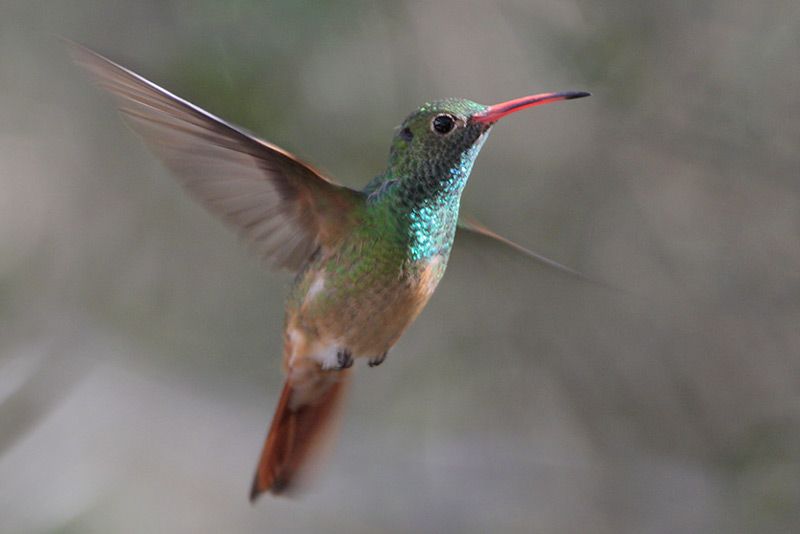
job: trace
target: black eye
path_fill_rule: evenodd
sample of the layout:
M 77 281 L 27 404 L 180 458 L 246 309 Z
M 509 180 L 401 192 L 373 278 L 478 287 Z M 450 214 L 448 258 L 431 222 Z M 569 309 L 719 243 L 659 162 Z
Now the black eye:
M 408 142 L 412 141 L 413 137 L 413 134 L 411 130 L 407 127 L 406 127 L 401 130 L 400 135 L 401 138 Z
M 443 135 L 449 133 L 454 127 L 456 122 L 454 117 L 446 114 L 442 114 L 435 117 L 432 122 L 432 129 L 436 132 Z

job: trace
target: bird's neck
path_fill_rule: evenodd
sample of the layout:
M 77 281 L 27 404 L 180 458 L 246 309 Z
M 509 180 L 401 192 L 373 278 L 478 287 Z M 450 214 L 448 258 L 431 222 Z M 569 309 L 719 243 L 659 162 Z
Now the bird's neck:
M 389 168 L 384 174 L 376 178 L 367 188 L 370 208 L 384 224 L 387 234 L 403 251 L 409 261 L 423 261 L 438 255 L 449 256 L 457 225 L 461 194 L 466 183 L 472 166 L 471 162 L 442 169 L 418 169 L 412 174 L 406 170 Z
M 399 194 L 395 197 L 392 208 L 402 236 L 406 238 L 405 245 L 411 261 L 427 259 L 437 255 L 448 256 L 456 231 L 462 187 L 451 190 L 437 191 L 433 194 L 421 195 L 419 186 L 410 185 L 406 182 L 401 184 Z

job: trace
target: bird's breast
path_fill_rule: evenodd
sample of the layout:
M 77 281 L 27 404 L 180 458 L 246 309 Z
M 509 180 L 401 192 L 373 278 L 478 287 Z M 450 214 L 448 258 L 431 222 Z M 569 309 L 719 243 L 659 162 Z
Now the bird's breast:
M 302 346 L 301 353 L 322 357 L 338 349 L 347 349 L 356 357 L 374 357 L 387 352 L 422 310 L 435 290 L 445 270 L 447 255 L 436 255 L 426 259 L 388 267 L 373 260 L 336 262 L 307 271 L 298 287 L 303 295 L 297 295 L 287 308 L 286 335 L 288 358 L 297 357 L 298 348 Z

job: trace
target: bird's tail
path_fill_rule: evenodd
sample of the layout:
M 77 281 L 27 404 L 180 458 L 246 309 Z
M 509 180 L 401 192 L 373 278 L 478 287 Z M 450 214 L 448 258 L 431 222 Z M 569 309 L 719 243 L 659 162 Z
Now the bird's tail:
M 303 380 L 293 380 L 291 375 L 286 381 L 263 448 L 255 475 L 250 495 L 251 503 L 262 493 L 268 491 L 276 495 L 290 491 L 296 483 L 302 470 L 323 447 L 335 424 L 347 380 L 348 371 L 321 371 L 317 368 L 312 373 L 307 373 Z

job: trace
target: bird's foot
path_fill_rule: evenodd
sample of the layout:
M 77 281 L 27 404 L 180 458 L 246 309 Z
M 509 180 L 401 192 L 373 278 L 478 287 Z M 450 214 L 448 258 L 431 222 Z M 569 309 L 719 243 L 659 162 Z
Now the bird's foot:
M 342 349 L 337 352 L 337 362 L 339 370 L 349 368 L 353 365 L 354 361 L 352 355 L 350 351 L 346 349 Z
M 387 356 L 388 352 L 384 352 L 382 355 L 369 359 L 368 363 L 369 367 L 375 367 L 383 363 Z

